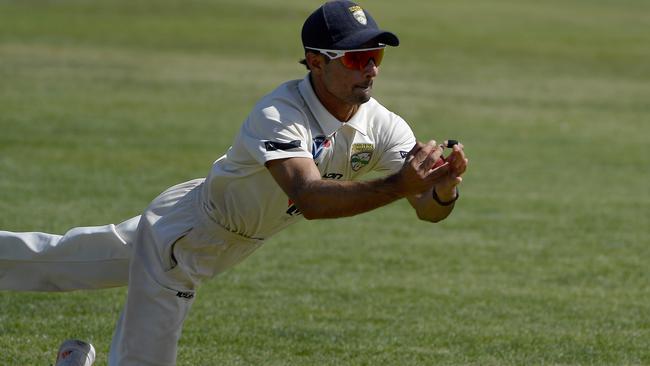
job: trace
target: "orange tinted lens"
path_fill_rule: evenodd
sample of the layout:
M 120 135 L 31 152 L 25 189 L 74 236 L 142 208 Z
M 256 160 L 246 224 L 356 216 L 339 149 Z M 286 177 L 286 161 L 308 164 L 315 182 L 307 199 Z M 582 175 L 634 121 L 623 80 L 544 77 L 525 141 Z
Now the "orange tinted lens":
M 384 52 L 383 47 L 382 49 L 363 51 L 350 52 L 346 52 L 342 59 L 342 62 L 344 66 L 350 69 L 354 69 L 359 70 L 365 68 L 371 59 L 374 61 L 375 66 L 379 66 L 383 58 Z

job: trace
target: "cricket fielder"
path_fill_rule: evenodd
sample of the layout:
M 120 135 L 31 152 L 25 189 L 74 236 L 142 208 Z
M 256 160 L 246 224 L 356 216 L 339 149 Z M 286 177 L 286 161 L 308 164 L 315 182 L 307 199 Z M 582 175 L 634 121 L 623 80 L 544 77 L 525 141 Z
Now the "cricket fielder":
M 446 218 L 453 209 L 467 161 L 461 144 L 454 144 L 443 165 L 433 169 L 443 154 L 443 144 L 417 142 L 407 123 L 370 96 L 386 46 L 399 46 L 396 34 L 381 29 L 367 11 L 351 1 L 331 1 L 321 6 L 306 19 L 301 32 L 306 58 L 301 62 L 310 70 L 303 79 L 286 82 L 260 100 L 243 123 L 229 150 L 213 164 L 207 177 L 182 183 L 168 189 L 154 199 L 141 215 L 115 225 L 75 228 L 60 236 L 51 234 L 0 232 L 0 289 L 58 291 L 101 288 L 128 285 L 128 295 L 116 327 L 109 354 L 109 365 L 174 365 L 181 329 L 200 284 L 240 262 L 261 246 L 266 239 L 291 224 L 301 220 L 344 217 L 366 212 L 406 197 L 421 220 L 436 222 Z M 361 181 L 357 179 L 372 171 L 384 172 L 383 178 Z

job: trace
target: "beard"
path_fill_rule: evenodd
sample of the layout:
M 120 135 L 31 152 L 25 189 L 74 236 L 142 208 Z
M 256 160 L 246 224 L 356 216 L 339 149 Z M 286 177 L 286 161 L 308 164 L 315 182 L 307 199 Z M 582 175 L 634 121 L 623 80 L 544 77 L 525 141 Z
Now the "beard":
M 369 101 L 371 97 L 372 91 L 372 82 L 368 83 L 370 84 L 359 86 L 355 86 L 348 102 L 352 102 L 354 104 L 363 104 Z

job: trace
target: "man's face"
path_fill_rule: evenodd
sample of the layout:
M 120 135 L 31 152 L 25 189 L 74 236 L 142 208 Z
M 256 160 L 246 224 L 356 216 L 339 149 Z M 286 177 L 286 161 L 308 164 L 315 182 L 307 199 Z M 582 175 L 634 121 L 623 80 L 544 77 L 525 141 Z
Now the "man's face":
M 372 60 L 361 70 L 354 70 L 346 68 L 342 63 L 340 59 L 330 60 L 324 67 L 322 75 L 322 80 L 326 90 L 338 99 L 347 104 L 358 105 L 365 103 L 370 99 L 374 80 L 378 75 L 378 68 Z

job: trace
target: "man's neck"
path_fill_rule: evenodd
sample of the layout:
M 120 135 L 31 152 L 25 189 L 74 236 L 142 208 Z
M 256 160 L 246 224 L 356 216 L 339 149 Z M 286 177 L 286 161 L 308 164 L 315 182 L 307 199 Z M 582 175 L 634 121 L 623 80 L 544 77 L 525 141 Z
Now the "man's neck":
M 313 90 L 321 103 L 335 118 L 344 123 L 350 120 L 359 109 L 359 105 L 355 104 L 349 104 L 339 99 L 327 90 L 322 83 L 320 83 L 314 80 L 313 75 L 309 74 L 309 79 Z

